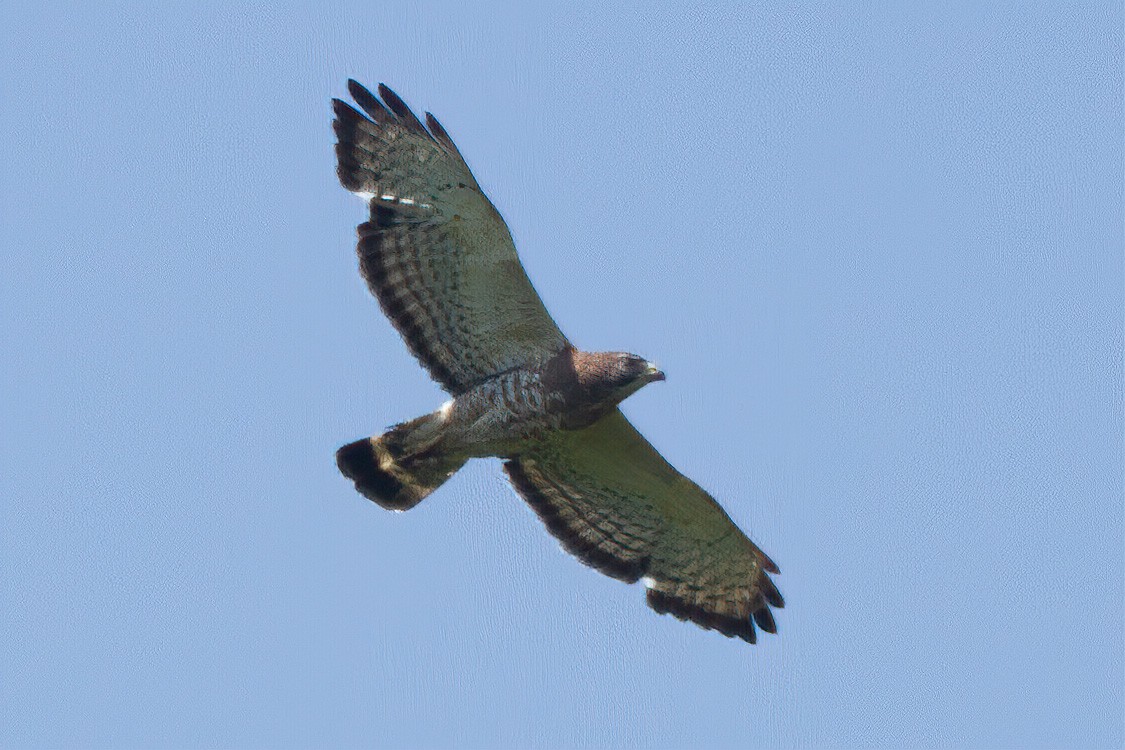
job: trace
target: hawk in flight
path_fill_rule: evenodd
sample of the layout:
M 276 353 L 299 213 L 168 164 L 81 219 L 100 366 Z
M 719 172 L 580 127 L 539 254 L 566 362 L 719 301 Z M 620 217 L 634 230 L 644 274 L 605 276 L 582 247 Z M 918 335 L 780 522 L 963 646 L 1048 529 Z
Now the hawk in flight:
M 481 189 L 447 132 L 429 112 L 423 124 L 394 92 L 380 84 L 378 97 L 350 79 L 348 89 L 362 113 L 343 101 L 333 99 L 338 177 L 344 187 L 369 201 L 370 218 L 358 226 L 358 266 L 369 287 L 413 354 L 453 398 L 432 413 L 395 426 L 386 433 L 347 444 L 337 451 L 337 466 L 361 494 L 387 509 L 403 511 L 416 505 L 454 474 L 471 457 L 501 457 L 512 484 L 569 553 L 607 575 L 628 582 L 644 581 L 650 607 L 754 644 L 757 630 L 777 632 L 771 609 L 785 604 L 767 573 L 779 573 L 777 566 L 743 533 L 708 493 L 671 466 L 624 417 L 617 404 L 646 384 L 664 379 L 664 374 L 644 358 L 628 353 L 590 353 L 575 348 L 554 322 L 523 269 L 505 222 Z

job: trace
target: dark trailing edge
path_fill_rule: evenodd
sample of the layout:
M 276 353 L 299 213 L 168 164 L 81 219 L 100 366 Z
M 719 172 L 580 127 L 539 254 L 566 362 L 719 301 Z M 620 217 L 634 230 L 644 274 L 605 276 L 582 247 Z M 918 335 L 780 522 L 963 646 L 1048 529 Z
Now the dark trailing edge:
M 418 319 L 406 284 L 388 284 L 388 263 L 395 263 L 395 270 L 406 276 L 421 274 L 421 267 L 416 256 L 407 253 L 408 245 L 397 236 L 404 232 L 417 232 L 417 209 L 403 207 L 398 203 L 371 201 L 369 221 L 357 226 L 360 271 L 384 312 L 403 337 L 409 349 L 438 382 L 455 394 L 470 384 L 460 382 L 432 349 L 421 329 L 423 325 L 433 325 L 435 321 Z M 338 161 L 337 172 L 342 185 L 352 192 L 364 192 L 378 180 L 379 168 L 372 160 L 372 155 L 362 144 L 373 136 L 364 130 L 392 123 L 437 141 L 455 154 L 457 150 L 436 120 L 428 116 L 442 137 L 433 138 L 404 103 L 387 87 L 380 85 L 379 90 L 390 110 L 357 82 L 349 80 L 349 90 L 356 101 L 372 119 L 368 119 L 348 104 L 338 99 L 332 101 L 335 118 L 333 125 L 338 141 L 335 148 Z M 399 251 L 392 255 L 386 252 L 388 248 Z
M 563 549 L 585 564 L 608 576 L 633 584 L 649 572 L 650 558 L 646 556 L 635 559 L 626 559 L 615 555 L 583 537 L 566 522 L 555 505 L 526 474 L 518 459 L 506 461 L 504 468 L 518 494 L 525 500 L 560 543 Z M 756 625 L 765 632 L 776 633 L 776 623 L 769 607 L 784 608 L 784 599 L 765 571 L 780 572 L 772 560 L 766 558 L 757 584 L 761 591 L 758 599 L 752 606 L 751 616 L 740 618 L 709 611 L 693 603 L 654 588 L 647 588 L 646 603 L 659 614 L 670 614 L 681 620 L 691 621 L 705 629 L 713 629 L 728 637 L 736 637 L 753 644 L 757 641 Z
M 585 540 L 567 525 L 557 509 L 538 489 L 529 479 L 518 460 L 509 460 L 503 466 L 518 493 L 531 507 L 567 552 L 573 555 L 585 564 L 611 577 L 633 584 L 648 572 L 649 557 L 632 560 L 621 558 L 599 547 L 595 543 Z
M 449 386 L 455 394 L 466 386 L 442 362 L 440 357 L 431 348 L 428 337 L 423 333 L 423 325 L 435 326 L 435 322 L 418 320 L 418 306 L 411 304 L 409 285 L 400 283 L 394 284 L 388 282 L 388 254 L 383 252 L 383 243 L 403 221 L 399 211 L 388 205 L 371 203 L 371 220 L 358 226 L 359 242 L 357 246 L 361 272 L 384 312 L 402 336 L 409 349 L 438 382 Z M 417 259 L 399 253 L 394 256 L 401 273 L 421 275 L 422 271 Z

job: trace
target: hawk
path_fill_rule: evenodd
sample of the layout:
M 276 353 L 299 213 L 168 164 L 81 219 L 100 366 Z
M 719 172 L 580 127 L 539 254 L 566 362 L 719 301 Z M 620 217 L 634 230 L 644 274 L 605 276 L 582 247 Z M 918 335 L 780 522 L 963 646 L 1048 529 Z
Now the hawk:
M 779 568 L 745 535 L 707 492 L 672 467 L 628 421 L 617 404 L 648 383 L 664 380 L 664 374 L 646 359 L 629 353 L 594 353 L 578 350 L 557 327 L 525 273 L 504 220 L 481 189 L 448 133 L 429 112 L 423 124 L 394 92 L 380 84 L 378 97 L 351 79 L 347 89 L 362 113 L 338 98 L 333 101 L 338 176 L 343 186 L 369 202 L 370 217 L 357 228 L 360 273 L 412 353 L 452 398 L 433 413 L 393 426 L 387 433 L 353 442 L 337 450 L 337 466 L 363 496 L 390 510 L 405 511 L 423 500 L 473 457 L 500 457 L 513 486 L 570 554 L 603 573 L 626 582 L 643 581 L 651 608 L 754 644 L 757 630 L 777 632 L 770 607 L 784 607 L 783 599 L 768 575 Z

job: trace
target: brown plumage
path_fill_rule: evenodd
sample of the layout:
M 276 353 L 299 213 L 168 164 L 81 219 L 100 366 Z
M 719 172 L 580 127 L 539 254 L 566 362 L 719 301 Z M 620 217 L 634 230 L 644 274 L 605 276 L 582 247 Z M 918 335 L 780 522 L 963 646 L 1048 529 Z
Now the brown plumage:
M 623 399 L 664 375 L 644 359 L 627 353 L 590 353 L 576 349 L 556 326 L 523 270 L 505 223 L 481 190 L 446 130 L 427 112 L 424 125 L 395 93 L 380 84 L 378 97 L 352 80 L 347 88 L 365 115 L 340 100 L 333 100 L 340 183 L 369 200 L 370 218 L 358 227 L 360 270 L 375 297 L 414 355 L 454 398 L 439 410 L 340 448 L 337 463 L 360 492 L 385 508 L 403 511 L 422 501 L 472 457 L 500 456 L 514 487 L 566 549 L 584 563 L 622 581 L 644 580 L 652 609 L 754 643 L 757 628 L 773 633 L 777 629 L 769 607 L 781 608 L 785 602 L 767 574 L 778 567 L 740 531 L 710 495 L 670 466 L 616 408 Z

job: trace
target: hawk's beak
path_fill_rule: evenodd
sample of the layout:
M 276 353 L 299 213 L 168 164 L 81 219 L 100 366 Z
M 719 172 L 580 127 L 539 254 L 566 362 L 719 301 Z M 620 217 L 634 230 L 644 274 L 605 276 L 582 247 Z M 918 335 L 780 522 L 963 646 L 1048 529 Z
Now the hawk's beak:
M 646 378 L 649 382 L 662 381 L 666 380 L 665 373 L 659 369 L 652 362 L 648 362 L 645 373 Z

